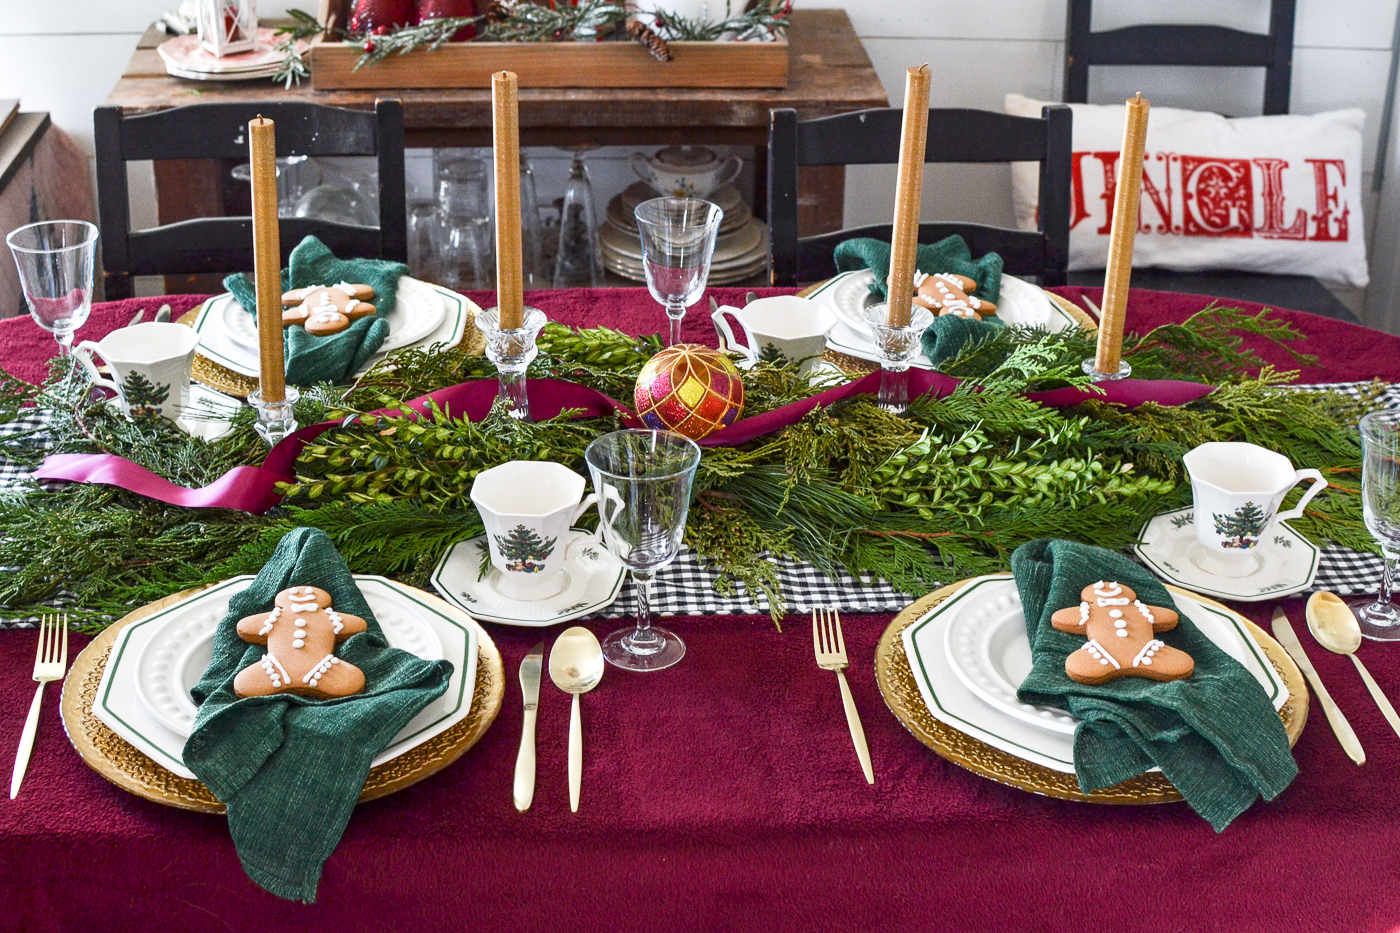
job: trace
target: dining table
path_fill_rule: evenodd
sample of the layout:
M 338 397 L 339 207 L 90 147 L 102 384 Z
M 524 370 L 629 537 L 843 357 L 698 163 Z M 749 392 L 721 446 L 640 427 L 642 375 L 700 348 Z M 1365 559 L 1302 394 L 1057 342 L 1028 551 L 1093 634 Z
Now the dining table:
M 522 814 L 512 804 L 512 781 L 523 716 L 516 671 L 542 631 L 484 622 L 506 670 L 506 699 L 493 726 L 462 758 L 424 781 L 358 807 L 323 874 L 316 904 L 283 901 L 259 888 L 243 874 L 224 817 L 161 806 L 109 784 L 75 753 L 60 721 L 57 686 L 49 688 L 27 777 L 17 800 L 0 800 L 0 927 L 19 930 L 342 931 L 440 929 L 618 931 L 1196 931 L 1390 931 L 1400 927 L 1400 744 L 1349 661 L 1324 649 L 1305 633 L 1304 595 L 1231 606 L 1260 626 L 1281 606 L 1300 633 L 1308 655 L 1367 750 L 1365 765 L 1352 764 L 1316 708 L 1294 749 L 1300 774 L 1276 800 L 1258 803 L 1218 834 L 1183 802 L 1120 807 L 1053 799 L 989 781 L 935 755 L 889 714 L 876 682 L 872 653 L 893 614 L 842 614 L 850 688 L 864 724 L 876 781 L 865 783 L 831 676 L 814 664 L 809 617 L 791 614 L 779 626 L 765 613 L 671 617 L 665 621 L 689 646 L 682 663 L 662 672 L 636 674 L 610 668 L 586 700 L 582 803 L 570 813 L 566 774 L 570 697 L 545 681 L 539 698 L 537 783 L 532 807 Z M 1311 383 L 1400 382 L 1400 336 L 1280 308 L 1272 313 L 1304 334 L 1296 349 L 1316 358 L 1301 366 L 1280 346 L 1247 337 L 1262 359 Z M 565 324 L 655 333 L 666 319 L 645 289 L 527 292 L 526 302 Z M 0 630 L 0 763 L 12 761 L 33 690 L 34 629 Z M 0 322 L 0 368 L 30 381 L 44 379 L 55 342 L 26 318 Z M 1212 302 L 1209 297 L 1135 290 L 1127 298 L 1132 332 L 1183 320 Z M 97 304 L 77 339 L 96 339 L 129 322 L 136 310 L 169 303 L 177 317 L 206 296 L 176 295 Z M 1400 700 L 1400 644 L 1366 641 L 1359 653 L 1385 693 Z M 716 345 L 703 298 L 684 319 L 684 339 Z M 1099 288 L 1057 288 L 1070 302 L 1100 301 Z M 707 292 L 721 304 L 742 304 L 744 290 L 716 288 Z M 581 622 L 601 637 L 624 623 L 592 617 Z M 74 633 L 69 658 L 90 641 Z M 489 308 L 494 294 L 469 296 Z

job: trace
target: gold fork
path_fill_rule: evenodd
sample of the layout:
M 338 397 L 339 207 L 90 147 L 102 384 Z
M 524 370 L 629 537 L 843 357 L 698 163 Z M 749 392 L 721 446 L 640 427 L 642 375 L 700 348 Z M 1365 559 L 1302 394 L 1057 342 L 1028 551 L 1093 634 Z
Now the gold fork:
M 814 608 L 813 613 L 813 631 L 816 662 L 820 669 L 836 671 L 842 696 L 846 717 L 855 749 L 867 782 L 873 785 L 874 775 L 867 743 L 857 710 L 843 671 L 848 665 L 847 656 L 838 611 L 834 609 Z
M 38 723 L 44 688 L 48 682 L 62 679 L 66 668 L 68 627 L 66 614 L 50 614 L 41 617 L 38 646 L 33 674 L 33 679 L 39 683 L 25 723 L 16 756 L 9 793 L 10 800 L 16 797 L 25 774 L 32 749 Z

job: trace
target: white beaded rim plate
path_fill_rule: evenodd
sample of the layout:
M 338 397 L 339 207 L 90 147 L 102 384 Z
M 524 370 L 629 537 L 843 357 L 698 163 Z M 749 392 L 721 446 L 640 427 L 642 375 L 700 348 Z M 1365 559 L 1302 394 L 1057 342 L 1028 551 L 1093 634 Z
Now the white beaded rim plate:
M 1206 595 L 1244 602 L 1253 602 L 1278 598 L 1307 590 L 1312 586 L 1320 563 L 1320 549 L 1284 522 L 1275 521 L 1266 529 L 1257 546 L 1260 566 L 1254 573 L 1244 577 L 1223 577 L 1200 567 L 1190 557 L 1196 545 L 1192 507 L 1158 514 L 1148 521 L 1134 546 L 1134 551 L 1156 575 L 1171 582 Z
M 399 290 L 394 307 L 385 317 L 391 331 L 378 352 L 387 353 L 418 342 L 438 328 L 446 314 L 444 303 L 429 290 L 411 286 Z M 223 324 L 227 333 L 236 343 L 255 351 L 259 348 L 259 340 L 256 318 L 236 301 L 223 302 Z M 403 282 L 416 281 L 405 278 Z
M 184 613 L 173 613 L 163 617 L 136 658 L 136 685 L 139 696 L 156 719 L 176 734 L 187 737 L 192 731 L 197 709 L 189 692 L 202 676 L 212 656 L 215 630 L 222 613 L 211 617 L 206 607 L 195 608 L 195 603 Z M 444 656 L 441 639 L 426 618 L 408 604 L 382 602 L 373 609 L 389 645 L 428 660 L 440 660 Z
M 876 299 L 869 289 L 874 280 L 874 273 L 867 269 L 841 273 L 824 283 L 807 296 L 812 300 L 823 302 L 838 318 L 838 322 L 831 332 L 827 343 L 833 350 L 861 359 L 876 360 L 871 331 L 862 316 L 864 309 L 876 303 Z M 1048 297 L 1039 287 L 1013 276 L 1003 274 L 997 316 L 1003 323 L 1032 327 L 1043 327 L 1052 333 L 1083 326 Z M 921 350 L 911 365 L 926 369 L 933 367 Z
M 1016 648 L 996 676 L 1007 684 L 1018 684 L 1028 670 L 1030 654 L 1014 580 L 1008 573 L 976 578 L 909 626 L 900 636 L 922 699 L 934 718 L 1011 755 L 1065 773 L 1074 773 L 1072 731 L 1052 727 L 1036 707 L 1027 707 L 1016 701 L 998 702 L 991 677 L 975 692 L 959 673 L 962 661 L 955 663 L 947 641 L 947 627 L 963 613 L 974 613 L 988 604 L 1001 606 L 990 613 L 992 621 L 1019 629 L 1019 640 L 1026 642 L 1023 656 Z M 1172 595 L 1179 609 L 1209 638 L 1247 668 L 1263 685 L 1275 710 L 1288 701 L 1288 688 L 1236 615 L 1223 608 L 1205 604 L 1176 589 Z M 1003 633 L 999 644 L 1010 645 L 1017 632 Z
M 485 535 L 454 545 L 443 557 L 430 579 L 439 593 L 480 620 L 515 626 L 542 627 L 569 621 L 603 609 L 615 601 L 621 589 L 626 570 L 593 534 L 574 528 L 566 544 L 566 556 L 563 572 L 567 577 L 563 589 L 552 598 L 530 601 L 512 599 L 501 594 L 494 584 L 501 574 L 492 566 L 483 577 L 480 572 Z
M 242 375 L 257 379 L 259 366 L 256 341 L 251 345 L 245 345 L 232 337 L 227 326 L 227 304 L 238 305 L 230 293 L 212 297 L 199 308 L 193 326 L 200 336 L 198 354 L 225 368 Z M 468 325 L 480 309 L 463 295 L 445 288 L 404 276 L 399 283 L 399 300 L 407 300 L 405 296 L 420 293 L 435 297 L 445 310 L 437 328 L 413 343 L 416 347 L 439 343 L 448 348 L 457 346 L 462 340 Z M 361 373 L 382 360 L 389 352 L 382 348 L 361 368 Z
M 167 675 L 183 680 L 203 674 L 196 657 L 199 632 L 212 629 L 222 617 L 232 596 L 247 587 L 255 577 L 249 575 L 232 578 L 180 601 L 124 628 L 114 643 L 91 709 L 96 717 L 126 741 L 166 769 L 184 778 L 195 777 L 183 763 L 182 752 L 187 736 L 158 719 L 145 702 L 137 685 L 147 646 L 175 616 L 196 629 L 178 656 L 174 650 L 169 658 L 158 658 L 159 651 L 150 656 L 153 663 L 162 661 L 176 669 Z M 451 661 L 454 668 L 443 696 L 419 712 L 373 761 L 374 766 L 394 758 L 449 729 L 469 715 L 476 680 L 477 646 L 480 630 L 476 622 L 460 610 L 427 603 L 401 584 L 376 576 L 356 575 L 355 579 L 377 619 L 385 619 L 386 636 L 399 627 L 408 628 L 406 617 L 418 616 L 411 624 L 430 628 L 436 640 L 423 646 L 426 653 L 437 645 L 437 655 Z M 158 705 L 164 705 L 165 697 L 156 697 Z

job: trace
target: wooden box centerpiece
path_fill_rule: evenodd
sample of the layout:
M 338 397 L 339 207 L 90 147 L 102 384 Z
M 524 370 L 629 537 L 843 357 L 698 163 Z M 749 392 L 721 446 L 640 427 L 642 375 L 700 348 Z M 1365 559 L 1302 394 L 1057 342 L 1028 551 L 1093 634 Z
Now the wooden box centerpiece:
M 664 44 L 671 60 L 664 61 L 640 41 L 580 41 L 569 39 L 554 41 L 447 41 L 434 48 L 420 47 L 400 54 L 396 51 L 356 68 L 367 51 L 361 42 L 336 40 L 337 33 L 330 31 L 313 43 L 309 58 L 314 89 L 490 88 L 492 74 L 506 69 L 517 74 L 520 87 L 630 88 L 643 87 L 778 88 L 787 87 L 789 47 L 785 37 L 766 41 L 671 41 Z M 345 0 L 321 0 L 320 22 L 332 26 L 348 23 Z

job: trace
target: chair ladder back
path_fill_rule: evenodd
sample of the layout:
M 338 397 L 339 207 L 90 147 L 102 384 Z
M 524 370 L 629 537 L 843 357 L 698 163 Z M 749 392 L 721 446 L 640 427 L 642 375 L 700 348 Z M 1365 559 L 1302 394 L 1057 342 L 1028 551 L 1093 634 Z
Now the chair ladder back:
M 1262 34 L 1213 25 L 1137 25 L 1101 32 L 1092 32 L 1092 0 L 1068 0 L 1064 97 L 1066 102 L 1087 103 L 1090 65 L 1260 67 L 1266 70 L 1263 110 L 1264 115 L 1287 114 L 1289 109 L 1296 0 L 1271 0 L 1269 32 Z

